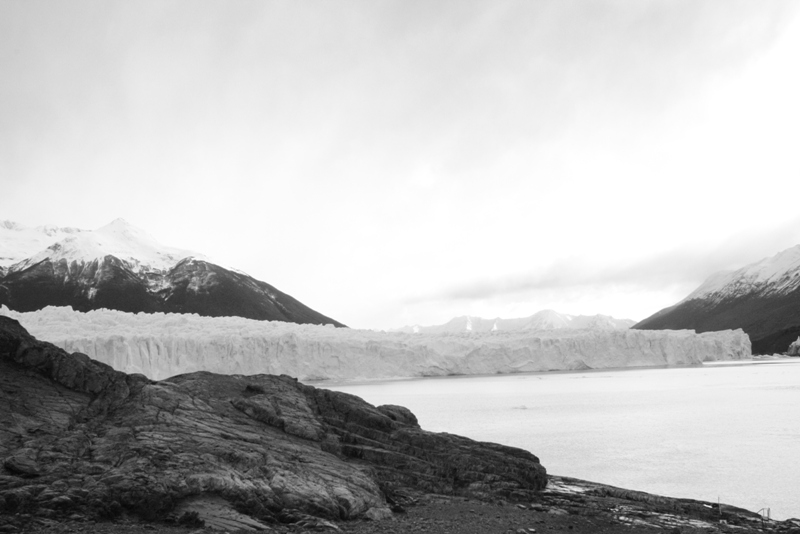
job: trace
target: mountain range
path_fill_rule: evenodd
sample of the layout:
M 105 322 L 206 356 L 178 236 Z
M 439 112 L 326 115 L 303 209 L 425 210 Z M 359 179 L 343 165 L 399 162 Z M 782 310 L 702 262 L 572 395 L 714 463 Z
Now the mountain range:
M 68 227 L 46 226 L 31 228 L 9 221 L 0 221 L 0 304 L 19 312 L 35 311 L 48 306 L 69 306 L 78 311 L 109 309 L 130 312 L 194 313 L 203 316 L 228 316 L 309 324 L 343 324 L 314 310 L 271 285 L 230 267 L 219 265 L 200 253 L 162 245 L 146 233 L 120 218 L 94 231 Z M 800 334 L 800 244 L 775 255 L 736 270 L 716 273 L 683 300 L 637 323 L 604 315 L 576 316 L 544 310 L 529 317 L 510 319 L 461 316 L 441 325 L 426 326 L 412 325 L 394 330 L 404 332 L 443 333 L 567 329 L 611 330 L 618 329 L 693 329 L 699 332 L 742 328 L 750 337 L 754 354 L 784 353 Z
M 497 318 L 491 319 L 469 316 L 456 317 L 444 324 L 429 326 L 414 325 L 401 327 L 392 331 L 412 333 L 445 333 L 468 332 L 509 331 L 571 329 L 608 330 L 617 330 L 630 328 L 636 322 L 629 319 L 618 319 L 605 315 L 574 315 L 562 314 L 552 310 L 542 310 L 528 317 L 508 319 Z
M 0 303 L 15 311 L 33 311 L 49 306 L 70 306 L 79 312 L 105 308 L 128 312 L 159 312 L 194 313 L 204 316 L 236 316 L 260 320 L 271 320 L 299 323 L 344 325 L 314 310 L 265 282 L 257 280 L 242 272 L 213 263 L 205 256 L 186 250 L 163 246 L 145 232 L 122 220 L 118 219 L 94 231 L 50 226 L 30 228 L 8 221 L 0 222 Z
M 800 244 L 774 255 L 736 270 L 719 272 L 711 276 L 693 292 L 676 304 L 660 311 L 634 325 L 634 329 L 693 329 L 699 332 L 740 328 L 750 336 L 753 352 L 757 354 L 784 353 L 800 334 Z

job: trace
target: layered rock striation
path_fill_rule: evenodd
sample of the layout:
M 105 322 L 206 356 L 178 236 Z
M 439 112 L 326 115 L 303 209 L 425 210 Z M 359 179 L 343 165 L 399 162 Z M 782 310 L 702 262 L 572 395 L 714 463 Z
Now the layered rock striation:
M 247 320 L 240 318 L 207 318 L 190 315 L 156 314 L 129 314 L 107 310 L 79 313 L 67 308 L 47 308 L 39 312 L 19 314 L 3 308 L 0 312 L 18 319 L 38 337 L 48 340 L 69 351 L 82 352 L 119 370 L 143 374 L 154 379 L 203 370 L 220 373 L 261 374 L 286 374 L 304 380 L 338 380 L 484 374 L 654 366 L 694 365 L 706 361 L 743 359 L 751 356 L 749 338 L 741 330 L 698 334 L 692 331 L 586 330 L 564 330 L 439 334 L 414 334 L 365 331 Z
M 409 410 L 395 406 L 374 407 L 355 396 L 309 387 L 288 376 L 240 376 L 197 372 L 155 382 L 142 375 L 121 373 L 80 353 L 69 354 L 51 344 L 35 340 L 17 321 L 0 315 L 0 514 L 24 513 L 26 517 L 115 517 L 126 511 L 149 520 L 161 519 L 204 499 L 215 504 L 213 509 L 239 517 L 239 524 L 253 526 L 308 517 L 336 520 L 362 517 L 381 518 L 410 490 L 485 498 L 493 496 L 529 500 L 546 486 L 546 473 L 536 457 L 527 451 L 422 430 Z

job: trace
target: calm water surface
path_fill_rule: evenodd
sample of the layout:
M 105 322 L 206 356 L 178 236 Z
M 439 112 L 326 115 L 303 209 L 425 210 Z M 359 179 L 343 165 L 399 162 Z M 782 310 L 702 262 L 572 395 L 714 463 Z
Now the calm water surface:
M 703 367 L 439 378 L 322 386 L 358 395 L 373 404 L 397 404 L 411 408 L 425 430 L 447 432 L 528 449 L 538 456 L 548 472 L 665 495 L 723 502 L 754 510 L 769 507 L 774 518 L 800 517 L 800 360 L 783 360 L 736 365 L 707 365 Z

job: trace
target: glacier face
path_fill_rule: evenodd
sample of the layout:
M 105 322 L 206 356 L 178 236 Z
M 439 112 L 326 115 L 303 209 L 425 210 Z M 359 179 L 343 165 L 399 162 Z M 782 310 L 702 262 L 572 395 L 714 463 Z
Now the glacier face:
M 251 320 L 238 317 L 204 317 L 186 314 L 133 314 L 109 310 L 99 310 L 81 313 L 68 308 L 49 307 L 36 312 L 18 313 L 2 307 L 0 313 L 16 319 L 34 336 L 72 352 L 81 352 L 126 373 L 140 373 L 157 380 L 180 374 L 202 370 L 227 374 L 286 374 L 306 381 L 384 379 L 431 376 L 492 374 L 560 370 L 690 365 L 707 361 L 745 359 L 751 356 L 749 337 L 741 330 L 697 334 L 690 330 L 669 331 L 617 330 L 556 330 L 471 333 L 415 334 L 346 329 L 321 326 Z

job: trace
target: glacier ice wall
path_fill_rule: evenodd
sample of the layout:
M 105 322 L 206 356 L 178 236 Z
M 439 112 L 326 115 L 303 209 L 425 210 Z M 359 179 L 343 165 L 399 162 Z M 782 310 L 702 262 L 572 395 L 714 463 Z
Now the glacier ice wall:
M 750 338 L 741 330 L 697 334 L 691 330 L 670 331 L 624 330 L 613 331 L 561 330 L 442 334 L 415 334 L 348 329 L 278 322 L 257 321 L 235 317 L 213 318 L 182 314 L 133 314 L 109 310 L 100 310 L 83 313 L 67 308 L 49 307 L 36 312 L 18 313 L 3 307 L 0 313 L 16 319 L 33 335 L 72 352 L 80 352 L 128 373 L 140 373 L 157 380 L 179 374 L 203 370 L 228 374 L 286 374 L 304 380 L 349 380 L 454 375 L 465 375 L 628 367 L 692 365 L 707 361 L 751 358 Z

